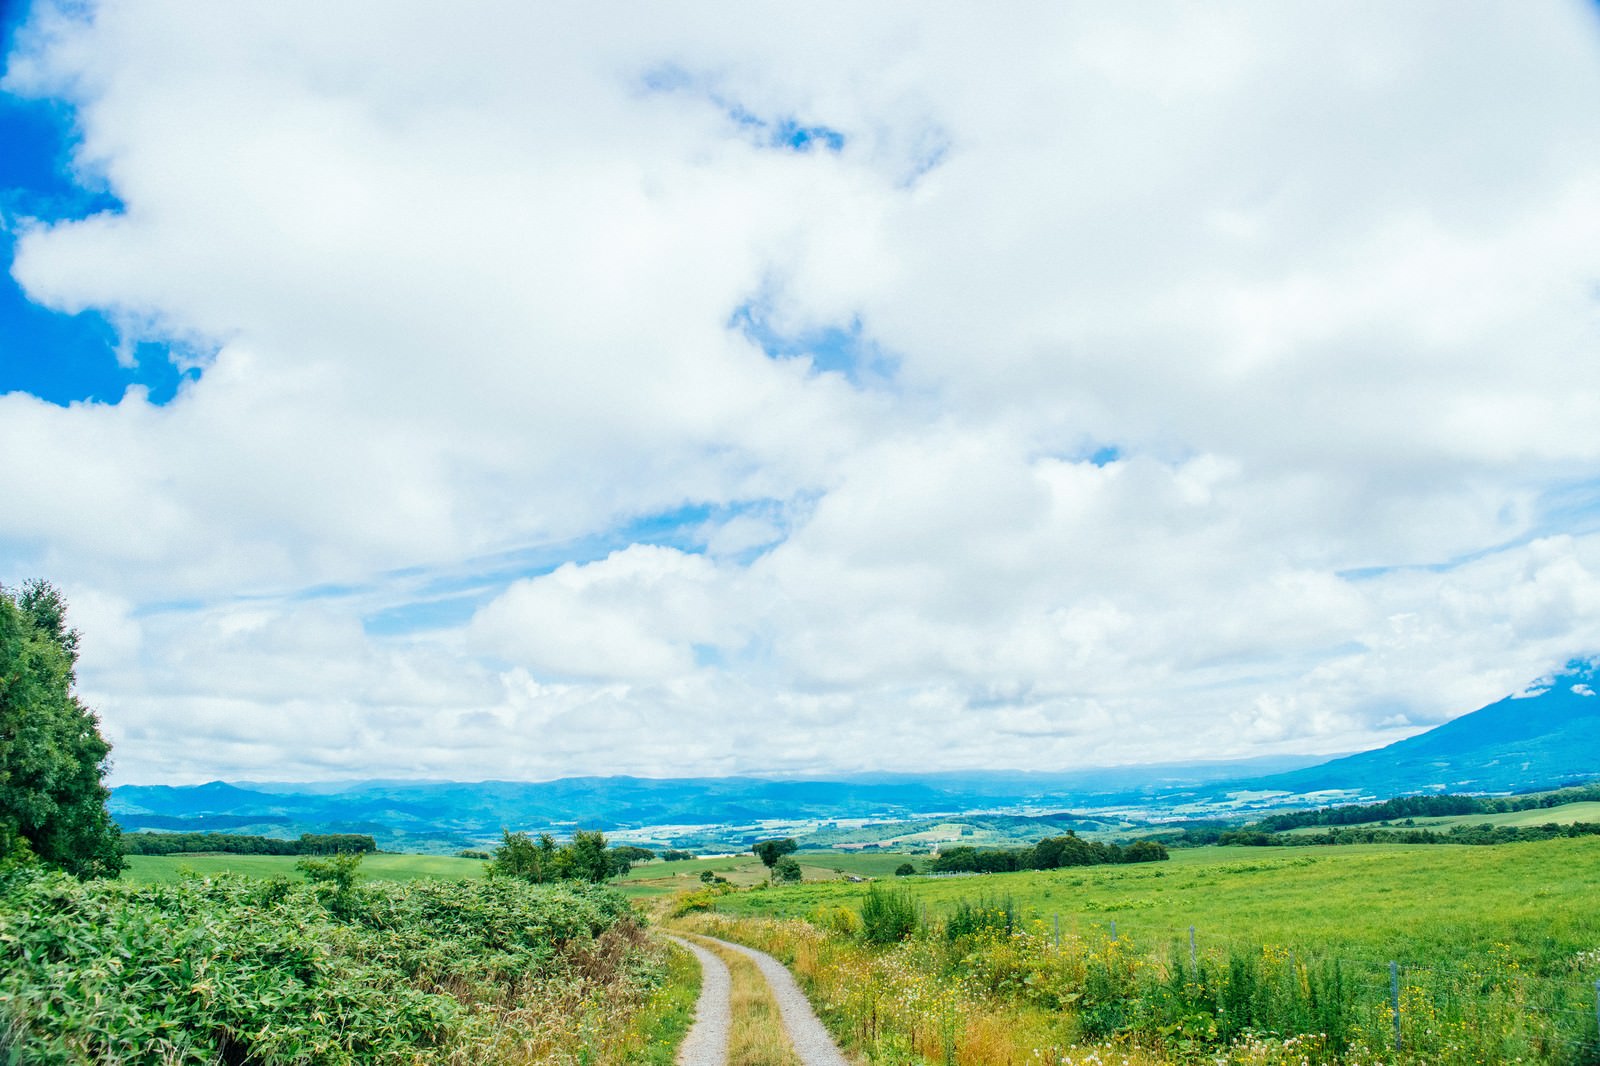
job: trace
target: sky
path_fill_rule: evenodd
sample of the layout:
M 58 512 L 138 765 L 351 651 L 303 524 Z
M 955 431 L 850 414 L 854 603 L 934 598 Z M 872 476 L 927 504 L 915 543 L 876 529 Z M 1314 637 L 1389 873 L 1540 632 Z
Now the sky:
M 191 3 L 8 6 L 0 144 L 0 584 L 42 576 L 62 588 L 83 636 L 78 689 L 113 744 L 113 783 L 390 778 L 498 779 L 1078 767 L 1368 749 L 1447 721 L 1600 650 L 1600 14 L 1582 2 L 850 4 Z

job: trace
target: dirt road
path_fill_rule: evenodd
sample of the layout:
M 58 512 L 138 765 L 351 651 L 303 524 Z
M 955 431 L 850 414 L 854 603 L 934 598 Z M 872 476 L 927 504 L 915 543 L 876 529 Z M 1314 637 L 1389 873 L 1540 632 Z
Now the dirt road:
M 709 937 L 700 937 L 705 941 L 744 955 L 753 961 L 770 987 L 784 1026 L 797 1055 L 806 1066 L 851 1066 L 816 1015 L 789 971 L 773 957 L 745 946 Z M 726 1062 L 729 1025 L 729 975 L 726 965 L 713 953 L 688 940 L 670 937 L 693 952 L 702 966 L 703 981 L 695 1021 L 679 1053 L 677 1066 L 737 1066 Z

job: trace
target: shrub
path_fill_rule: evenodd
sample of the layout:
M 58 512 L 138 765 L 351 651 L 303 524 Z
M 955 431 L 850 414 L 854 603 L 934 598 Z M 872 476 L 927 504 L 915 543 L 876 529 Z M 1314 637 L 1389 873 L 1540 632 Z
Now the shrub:
M 914 897 L 903 889 L 890 890 L 870 885 L 860 911 L 862 938 L 870 943 L 883 944 L 895 943 L 911 936 L 918 928 L 918 913 Z
M 895 869 L 894 873 L 897 877 L 914 875 L 916 872 L 915 867 L 909 862 L 903 862 Z
M 523 1024 L 493 1013 L 531 987 L 578 978 L 599 935 L 627 927 L 628 904 L 613 891 L 585 887 L 537 888 L 512 879 L 346 886 L 347 905 L 338 911 L 319 905 L 319 894 L 337 890 L 337 879 L 307 886 L 226 876 L 139 887 L 112 882 L 82 884 L 58 875 L 16 872 L 0 879 L 0 943 L 7 944 L 7 964 L 0 968 L 0 1002 L 5 1005 L 0 1061 L 54 1064 L 94 1062 L 427 1063 L 458 1061 L 477 1030 Z M 612 965 L 634 965 L 626 947 Z
M 1008 897 L 1002 900 L 995 900 L 985 897 L 974 903 L 962 899 L 945 924 L 946 939 L 953 941 L 970 936 L 986 935 L 997 937 L 1009 936 L 1017 927 L 1018 917 L 1014 902 Z
M 861 931 L 861 921 L 856 912 L 838 905 L 822 905 L 812 912 L 809 920 L 815 925 L 838 935 L 850 937 L 856 936 Z

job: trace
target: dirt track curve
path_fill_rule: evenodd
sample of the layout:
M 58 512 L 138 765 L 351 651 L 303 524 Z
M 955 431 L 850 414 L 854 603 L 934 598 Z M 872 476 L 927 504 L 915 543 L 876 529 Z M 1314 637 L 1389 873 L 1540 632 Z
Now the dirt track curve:
M 773 957 L 745 946 L 709 937 L 701 938 L 751 958 L 770 986 L 782 1020 L 798 1057 L 805 1066 L 850 1066 L 814 1012 L 789 971 Z M 730 1017 L 729 1004 L 730 979 L 726 965 L 714 954 L 688 941 L 671 937 L 695 954 L 702 967 L 703 981 L 694 1024 L 684 1042 L 677 1060 L 678 1066 L 727 1066 L 727 1046 Z

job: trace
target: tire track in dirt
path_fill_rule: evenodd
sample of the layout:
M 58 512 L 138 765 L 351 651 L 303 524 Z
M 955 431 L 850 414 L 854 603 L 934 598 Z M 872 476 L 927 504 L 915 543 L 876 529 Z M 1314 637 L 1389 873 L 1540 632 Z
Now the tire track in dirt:
M 745 946 L 711 937 L 701 938 L 750 958 L 757 966 L 771 989 L 796 1053 L 805 1066 L 851 1066 L 815 1013 L 788 969 L 770 955 Z
M 726 1066 L 731 1022 L 730 1002 L 731 978 L 727 965 L 711 951 L 679 937 L 670 935 L 666 938 L 692 952 L 701 966 L 702 982 L 696 1006 L 695 1019 L 680 1048 L 676 1060 L 677 1066 Z

